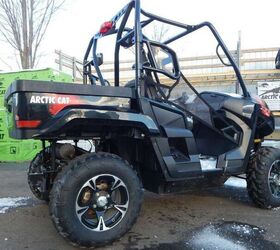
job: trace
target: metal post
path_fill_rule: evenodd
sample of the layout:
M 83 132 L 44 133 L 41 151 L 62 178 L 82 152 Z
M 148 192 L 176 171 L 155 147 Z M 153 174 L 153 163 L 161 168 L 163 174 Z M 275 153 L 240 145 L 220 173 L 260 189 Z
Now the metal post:
M 236 53 L 236 62 L 237 66 L 239 69 L 240 71 L 241 61 L 241 32 L 239 29 L 238 34 L 237 48 Z M 235 90 L 237 94 L 239 94 L 239 90 L 240 86 L 238 81 L 236 81 L 236 88 Z
M 72 61 L 73 59 L 72 63 L 73 71 L 72 76 L 73 74 L 73 79 L 75 82 L 76 78 L 76 59 L 74 56 L 73 58 Z
M 62 51 L 60 50 L 58 51 L 59 59 L 59 71 L 62 71 Z
M 141 74 L 141 45 L 142 39 L 141 34 L 140 15 L 141 8 L 140 5 L 140 0 L 135 0 L 135 21 L 134 28 L 135 32 L 134 36 L 135 40 L 135 60 L 136 58 L 135 67 L 135 80 L 136 90 L 138 90 L 138 94 L 140 92 L 139 89 L 139 81 Z

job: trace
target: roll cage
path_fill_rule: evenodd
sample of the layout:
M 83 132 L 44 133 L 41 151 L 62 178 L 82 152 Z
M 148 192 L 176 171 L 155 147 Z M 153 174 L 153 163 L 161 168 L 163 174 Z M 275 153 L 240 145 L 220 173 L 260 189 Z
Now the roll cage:
M 83 79 L 84 84 L 90 83 L 94 85 L 98 83 L 103 86 L 107 85 L 108 83 L 103 77 L 100 67 L 100 59 L 102 60 L 100 54 L 97 54 L 97 45 L 100 38 L 114 34 L 116 34 L 116 39 L 114 55 L 114 86 L 118 87 L 120 83 L 120 65 L 119 54 L 121 46 L 128 48 L 134 45 L 135 53 L 135 62 L 134 66 L 135 74 L 134 89 L 136 96 L 141 94 L 139 92 L 140 90 L 139 85 L 144 76 L 144 70 L 152 72 L 158 84 L 160 84 L 157 73 L 161 73 L 175 81 L 174 85 L 177 84 L 182 75 L 176 55 L 174 51 L 170 49 L 167 45 L 187 35 L 204 27 L 207 27 L 213 34 L 217 42 L 217 50 L 220 47 L 224 53 L 235 72 L 238 81 L 241 87 L 243 96 L 248 97 L 249 95 L 239 69 L 232 56 L 222 39 L 213 25 L 209 22 L 203 22 L 197 25 L 188 25 L 161 17 L 142 10 L 140 6 L 140 0 L 132 0 L 123 8 L 109 21 L 103 24 L 99 32 L 92 37 L 90 41 L 84 56 Z M 183 29 L 183 31 L 175 35 L 160 43 L 151 40 L 142 33 L 142 29 L 155 21 L 157 21 Z M 151 46 L 155 45 L 165 50 L 167 50 L 172 56 L 174 65 L 173 74 L 171 74 L 158 68 L 153 55 Z M 134 9 L 134 28 L 129 28 L 126 26 L 133 9 Z M 148 52 L 148 58 L 143 57 L 143 50 L 144 44 L 147 48 Z M 92 67 L 94 67 L 97 75 L 92 75 Z M 169 89 L 169 94 L 173 87 L 163 86 Z M 90 53 L 92 53 L 93 59 L 89 61 Z M 141 21 L 142 16 L 148 19 Z M 218 54 L 218 56 L 225 65 L 227 66 Z M 182 77 L 184 81 L 188 80 L 184 77 Z M 168 99 L 169 95 L 167 95 L 165 99 Z M 117 23 L 120 26 L 117 28 Z M 149 62 L 147 65 L 147 58 Z M 185 82 L 189 85 L 191 83 Z

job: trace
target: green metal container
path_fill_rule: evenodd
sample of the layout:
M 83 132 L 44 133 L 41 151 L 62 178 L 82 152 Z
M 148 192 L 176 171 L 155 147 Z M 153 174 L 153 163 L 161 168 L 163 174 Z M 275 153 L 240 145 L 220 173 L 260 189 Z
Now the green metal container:
M 4 104 L 4 98 L 6 90 L 11 83 L 16 80 L 22 79 L 23 80 L 44 80 L 48 81 L 67 82 L 72 82 L 72 77 L 69 75 L 59 71 L 49 68 L 45 68 L 47 69 L 31 70 L 26 70 L 14 72 L 6 72 L 0 73 L 0 109 L 3 108 Z
M 0 146 L 1 144 L 2 143 L 10 140 L 8 132 L 7 123 L 7 119 L 6 110 L 2 109 L 0 109 Z M 1 158 L 1 153 L 0 156 Z
M 72 82 L 72 77 L 64 73 L 50 68 L 35 70 L 26 70 L 15 72 L 6 72 L 0 73 L 0 162 L 13 162 L 28 161 L 32 159 L 42 148 L 41 142 L 36 140 L 16 140 L 9 137 L 8 130 L 8 121 L 7 123 L 8 116 L 4 106 L 4 99 L 5 93 L 8 87 L 13 81 L 21 79 L 24 80 L 40 80 L 60 82 Z

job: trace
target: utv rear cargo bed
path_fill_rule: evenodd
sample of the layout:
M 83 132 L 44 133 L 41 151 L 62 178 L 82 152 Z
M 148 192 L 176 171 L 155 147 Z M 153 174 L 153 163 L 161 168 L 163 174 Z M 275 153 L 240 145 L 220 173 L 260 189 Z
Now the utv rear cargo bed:
M 5 104 L 9 112 L 10 117 L 9 120 L 9 133 L 14 138 L 22 139 L 31 138 L 43 131 L 46 124 L 53 124 L 61 115 L 62 111 L 70 108 L 74 109 L 78 104 L 80 108 L 110 111 L 129 111 L 130 107 L 131 99 L 135 98 L 134 93 L 131 88 L 120 87 L 100 86 L 77 84 L 38 81 L 26 80 L 17 80 L 11 84 L 6 93 L 5 98 L 6 102 Z

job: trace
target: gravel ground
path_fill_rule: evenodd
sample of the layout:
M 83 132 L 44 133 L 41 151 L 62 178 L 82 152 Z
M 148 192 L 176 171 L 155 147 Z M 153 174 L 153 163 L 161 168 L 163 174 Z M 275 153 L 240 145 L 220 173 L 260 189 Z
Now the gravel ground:
M 130 232 L 113 244 L 104 248 L 98 248 L 103 250 L 134 249 L 234 249 L 280 249 L 280 209 L 268 210 L 263 210 L 255 207 L 248 198 L 244 182 L 232 179 L 228 184 L 220 188 L 183 194 L 161 196 L 146 192 L 140 216 Z M 47 204 L 35 199 L 29 189 L 26 181 L 27 163 L 21 164 L 0 164 L 0 249 L 7 250 L 25 249 L 56 250 L 77 249 L 70 245 L 58 235 L 49 217 Z M 4 203 L 8 204 L 6 208 Z M 9 197 L 14 199 L 6 199 Z

